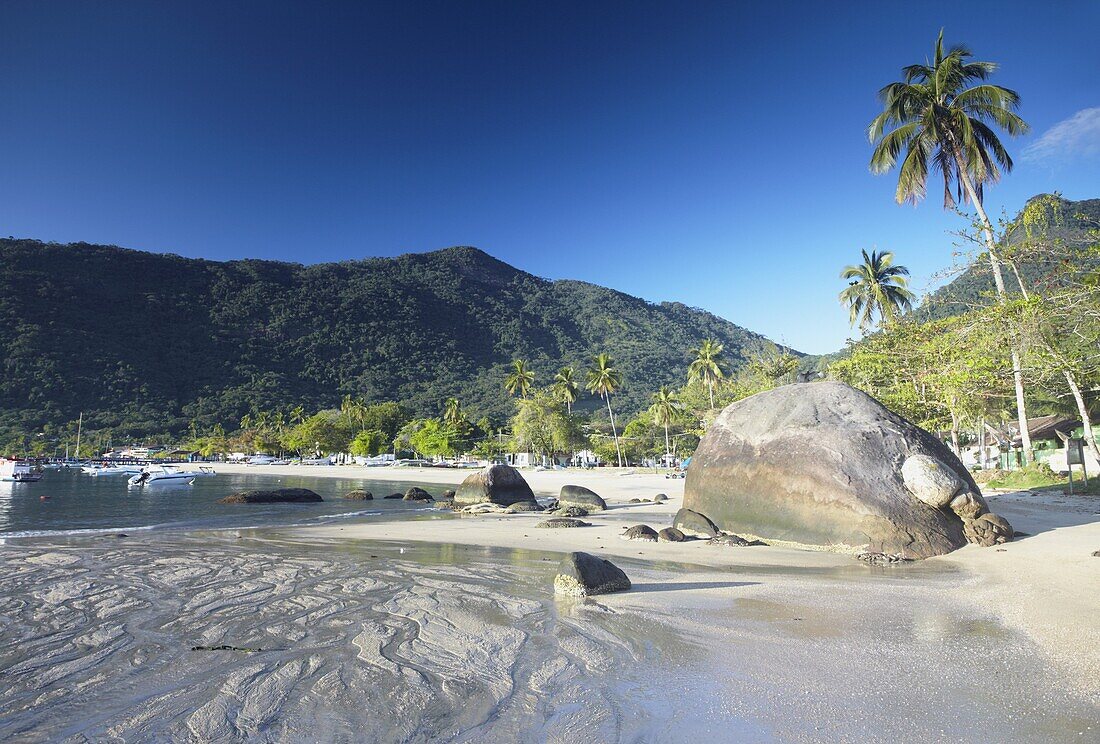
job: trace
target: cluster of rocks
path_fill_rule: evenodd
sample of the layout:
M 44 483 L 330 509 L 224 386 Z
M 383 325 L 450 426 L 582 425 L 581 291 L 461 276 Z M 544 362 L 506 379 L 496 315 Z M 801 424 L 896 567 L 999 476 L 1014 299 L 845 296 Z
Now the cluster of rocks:
M 709 545 L 740 547 L 766 545 L 760 540 L 749 540 L 734 534 L 720 532 L 706 518 L 692 512 L 685 516 L 682 509 L 674 521 L 674 526 L 655 531 L 647 525 L 641 524 L 627 528 L 620 536 L 621 539 L 653 542 L 682 542 L 698 539 L 705 539 Z
M 314 503 L 323 501 L 322 497 L 309 489 L 299 488 L 287 488 L 285 489 L 261 490 L 247 490 L 234 493 L 219 500 L 219 503 L 227 504 L 242 503 Z
M 912 561 L 912 559 L 907 558 L 898 553 L 886 553 L 878 551 L 862 551 L 855 556 L 857 560 L 873 565 L 892 565 Z

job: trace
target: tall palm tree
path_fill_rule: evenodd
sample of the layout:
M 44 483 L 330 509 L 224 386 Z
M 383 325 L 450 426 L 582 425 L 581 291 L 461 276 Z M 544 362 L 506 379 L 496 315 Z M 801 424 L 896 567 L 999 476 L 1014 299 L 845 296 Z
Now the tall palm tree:
M 521 398 L 526 399 L 527 395 L 535 380 L 535 375 L 533 371 L 528 369 L 524 360 L 514 360 L 512 363 L 512 370 L 505 379 L 505 389 L 512 395 L 520 395 Z
M 689 353 L 694 357 L 688 368 L 689 381 L 702 380 L 707 386 L 710 399 L 710 408 L 714 409 L 714 387 L 725 375 L 723 355 L 724 345 L 712 339 L 705 339 L 698 348 L 691 349 Z
M 842 279 L 851 280 L 848 287 L 839 294 L 839 301 L 848 307 L 850 314 L 850 323 L 854 326 L 858 320 L 860 329 L 865 332 L 872 326 L 877 314 L 879 324 L 895 320 L 901 313 L 910 311 L 915 295 L 907 288 L 909 272 L 905 266 L 893 265 L 894 254 L 888 251 L 868 253 L 862 249 L 862 263 L 845 267 L 840 275 Z
M 1007 301 L 1000 260 L 992 225 L 982 203 L 984 186 L 998 181 L 1002 171 L 1010 172 L 1014 163 L 993 129 L 993 125 L 1013 136 L 1026 133 L 1030 127 L 1016 114 L 1021 97 L 1013 90 L 983 82 L 999 67 L 993 62 L 972 60 L 973 54 L 963 45 L 944 50 L 942 29 L 935 44 L 932 62 L 903 67 L 903 80 L 888 84 L 878 92 L 884 109 L 870 124 L 866 135 L 875 146 L 869 166 L 874 174 L 884 174 L 900 163 L 896 201 L 916 203 L 925 196 L 929 171 L 938 170 L 944 179 L 944 208 L 953 208 L 959 199 L 974 206 L 985 242 L 999 299 L 1003 303 Z M 1025 458 L 1031 461 L 1031 445 L 1027 425 L 1019 349 L 1014 345 L 1011 352 L 1018 416 Z
M 451 397 L 446 400 L 444 404 L 442 417 L 444 422 L 452 425 L 458 422 L 461 417 L 461 409 L 459 400 L 455 397 Z
M 663 386 L 653 396 L 653 404 L 650 409 L 656 424 L 664 427 L 666 446 L 667 462 L 671 462 L 671 450 L 668 430 L 669 426 L 683 410 L 684 406 L 678 399 L 676 392 L 667 386 Z
M 622 374 L 614 366 L 613 361 L 609 355 L 604 352 L 594 357 L 592 364 L 587 373 L 586 389 L 604 398 L 608 408 L 619 467 L 623 465 L 622 454 L 618 439 L 614 416 L 610 402 L 610 395 L 622 385 Z
M 571 413 L 571 406 L 577 400 L 579 392 L 579 387 L 575 378 L 575 369 L 571 366 L 565 366 L 560 369 L 554 378 L 553 391 L 556 397 L 567 405 L 567 413 Z

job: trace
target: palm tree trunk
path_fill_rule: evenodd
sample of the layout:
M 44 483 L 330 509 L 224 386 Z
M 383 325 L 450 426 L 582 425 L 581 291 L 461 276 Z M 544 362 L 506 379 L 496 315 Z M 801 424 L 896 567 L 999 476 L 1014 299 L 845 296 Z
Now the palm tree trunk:
M 664 426 L 664 430 L 666 445 L 666 467 L 671 467 L 671 451 L 669 442 L 668 427 L 667 421 Z
M 1100 461 L 1100 449 L 1097 445 L 1092 428 L 1091 423 L 1090 415 L 1081 391 L 1077 383 L 1073 374 L 1068 370 L 1063 370 L 1063 372 L 1077 405 L 1083 428 L 1083 436 L 1087 445 L 1092 451 L 1095 457 Z
M 715 406 L 714 402 L 713 385 L 713 381 L 708 379 L 708 388 L 710 403 L 710 408 L 713 410 Z
M 991 223 L 967 171 L 959 148 L 952 138 L 951 142 L 958 170 L 958 176 L 978 214 L 985 239 L 999 300 L 1004 305 L 1007 301 L 1007 297 Z M 1018 347 L 1014 342 L 1011 349 L 1011 356 L 1017 408 L 1017 417 L 1025 463 L 1030 463 L 1033 459 L 1030 433 L 1028 429 L 1024 393 L 1021 361 Z
M 619 467 L 622 467 L 622 456 L 617 436 L 614 417 L 610 403 L 610 394 L 604 394 L 605 400 L 607 404 L 610 419 L 613 432 L 613 437 L 616 449 L 617 458 Z

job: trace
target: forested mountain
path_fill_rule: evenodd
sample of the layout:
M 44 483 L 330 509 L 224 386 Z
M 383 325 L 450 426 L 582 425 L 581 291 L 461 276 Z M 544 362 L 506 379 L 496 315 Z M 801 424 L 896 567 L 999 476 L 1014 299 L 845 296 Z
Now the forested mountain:
M 1073 201 L 1052 198 L 1047 195 L 1039 195 L 1029 200 L 1028 204 L 1035 204 L 1042 200 L 1046 211 L 1051 212 L 1049 205 L 1056 204 L 1057 214 L 1047 214 L 1043 222 L 1030 230 L 1023 225 L 1023 218 L 1027 207 L 1013 218 L 1004 247 L 1005 256 L 1012 258 L 1013 247 L 1024 241 L 1029 234 L 1041 233 L 1051 242 L 1079 243 L 1083 246 L 1086 233 L 1100 223 L 1100 199 Z M 987 256 L 983 254 L 965 268 L 957 277 L 928 296 L 917 312 L 921 319 L 937 319 L 956 315 L 981 304 L 987 303 L 994 292 L 994 283 Z M 1037 260 L 1016 261 L 1016 267 L 1026 287 L 1041 288 L 1055 267 L 1052 262 Z M 1005 266 L 1004 273 L 1007 292 L 1018 294 L 1018 284 L 1010 266 Z M 1082 261 L 1091 260 L 1082 255 Z
M 250 410 L 283 410 L 301 403 L 308 411 L 337 406 L 343 395 L 403 402 L 416 412 L 435 415 L 446 397 L 456 395 L 474 416 L 488 415 L 501 422 L 513 409 L 502 388 L 507 366 L 513 358 L 526 359 L 537 374 L 536 385 L 547 385 L 561 364 L 576 364 L 581 375 L 593 353 L 609 352 L 626 378 L 616 404 L 625 414 L 643 408 L 659 385 L 683 383 L 690 349 L 708 336 L 722 341 L 732 367 L 739 367 L 751 353 L 775 346 L 764 338 L 706 312 L 677 303 L 654 303 L 579 281 L 548 281 L 516 269 L 474 248 L 458 247 L 423 254 L 307 266 L 258 260 L 216 262 L 88 244 L 60 244 L 0 239 L 0 364 L 0 437 L 63 425 L 83 410 L 87 427 L 113 430 L 119 439 L 185 432 L 193 421 L 200 431 L 219 423 L 231 428 Z

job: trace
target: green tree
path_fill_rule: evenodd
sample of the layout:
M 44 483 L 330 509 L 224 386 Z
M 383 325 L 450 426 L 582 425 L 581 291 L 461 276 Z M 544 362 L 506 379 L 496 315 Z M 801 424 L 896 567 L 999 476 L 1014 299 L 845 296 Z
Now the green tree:
M 845 267 L 840 275 L 842 279 L 850 280 L 847 288 L 840 293 L 839 301 L 849 308 L 851 325 L 858 323 L 862 332 L 868 331 L 875 322 L 876 315 L 879 324 L 896 320 L 901 313 L 910 311 L 915 295 L 907 288 L 909 272 L 907 267 L 893 264 L 894 254 L 888 251 L 868 253 L 862 249 L 862 263 Z
M 623 466 L 623 459 L 610 400 L 611 396 L 622 384 L 622 374 L 614 365 L 613 361 L 607 353 L 601 353 L 593 358 L 592 365 L 588 371 L 586 387 L 589 391 L 602 397 L 607 405 L 619 468 Z
M 677 393 L 667 386 L 662 386 L 653 396 L 653 404 L 649 410 L 656 425 L 663 427 L 664 433 L 666 455 L 671 459 L 671 448 L 669 436 L 669 427 L 682 413 L 684 406 L 679 400 Z
M 884 109 L 871 123 L 866 134 L 875 147 L 869 165 L 874 174 L 887 173 L 900 163 L 896 201 L 917 203 L 925 196 L 930 170 L 939 170 L 944 180 L 944 208 L 954 208 L 959 199 L 974 206 L 989 259 L 999 300 L 1008 301 L 993 227 L 982 203 L 984 186 L 998 181 L 1002 170 L 1009 173 L 1014 163 L 992 127 L 996 126 L 1013 136 L 1026 133 L 1030 127 L 1016 114 L 1021 99 L 1015 91 L 985 82 L 997 68 L 996 63 L 972 60 L 973 55 L 964 45 L 945 49 L 941 29 L 931 63 L 910 65 L 902 69 L 903 79 L 886 85 L 878 93 Z M 1032 461 L 1019 349 L 1013 344 L 1011 354 L 1018 420 L 1026 461 Z
M 575 378 L 575 370 L 573 366 L 566 366 L 561 368 L 555 376 L 552 388 L 558 399 L 566 405 L 567 413 L 572 414 L 571 405 L 576 402 L 579 392 L 579 386 Z
M 507 376 L 505 380 L 505 387 L 508 393 L 514 396 L 518 394 L 521 398 L 525 399 L 530 389 L 534 385 L 535 376 L 534 372 L 527 368 L 526 362 L 522 360 L 514 360 L 512 363 L 512 370 Z
M 452 425 L 458 422 L 463 416 L 459 400 L 454 397 L 450 397 L 444 402 L 442 417 L 444 422 Z
M 349 450 L 353 455 L 365 457 L 375 456 L 383 453 L 388 449 L 390 442 L 385 433 L 377 429 L 359 431 L 349 444 Z
M 714 386 L 725 377 L 724 361 L 722 357 L 724 345 L 712 339 L 705 339 L 698 347 L 690 350 L 690 355 L 694 357 L 688 368 L 688 380 L 701 380 L 707 387 L 710 399 L 710 408 L 714 408 Z

